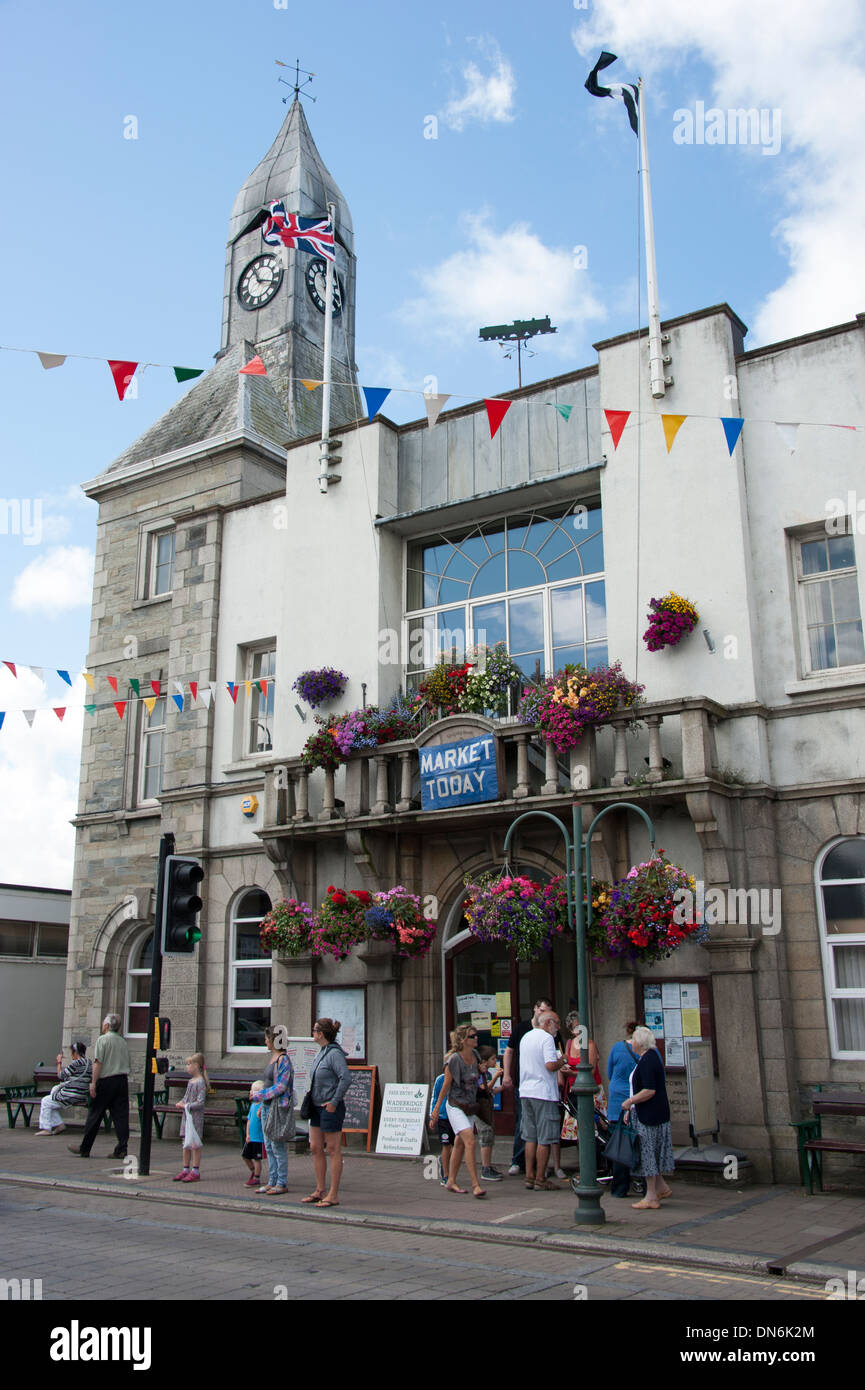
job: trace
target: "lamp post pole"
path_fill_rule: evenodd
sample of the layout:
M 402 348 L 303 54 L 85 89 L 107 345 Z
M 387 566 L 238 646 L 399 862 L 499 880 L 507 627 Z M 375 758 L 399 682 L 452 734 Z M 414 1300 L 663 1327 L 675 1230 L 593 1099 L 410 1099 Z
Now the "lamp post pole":
M 504 852 L 507 859 L 511 838 L 521 822 L 534 818 L 550 820 L 561 833 L 565 841 L 565 875 L 568 923 L 575 933 L 578 1010 L 585 1038 L 591 1035 L 588 978 L 587 933 L 592 921 L 591 882 L 591 839 L 597 824 L 608 812 L 625 809 L 635 811 L 646 822 L 653 851 L 655 843 L 654 827 L 648 815 L 637 805 L 627 802 L 612 803 L 598 812 L 583 837 L 581 803 L 574 801 L 572 808 L 572 835 L 558 817 L 547 811 L 528 811 L 519 816 L 510 826 L 505 837 Z M 579 1201 L 573 1217 L 577 1224 L 597 1225 L 605 1222 L 605 1213 L 600 1202 L 603 1190 L 598 1183 L 594 1123 L 594 1097 L 596 1088 L 586 1046 L 580 1047 L 580 1061 L 571 1089 L 577 1096 L 580 1179 L 576 1192 Z M 587 887 L 585 906 L 583 902 L 584 883 Z

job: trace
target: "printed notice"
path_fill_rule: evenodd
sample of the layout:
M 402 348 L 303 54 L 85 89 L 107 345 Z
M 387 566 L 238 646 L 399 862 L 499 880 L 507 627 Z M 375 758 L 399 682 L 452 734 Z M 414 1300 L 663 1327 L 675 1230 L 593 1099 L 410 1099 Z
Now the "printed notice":
M 683 1039 L 679 1038 L 669 1038 L 665 1040 L 666 1065 L 670 1066 L 684 1066 L 685 1062 Z
M 701 1037 L 700 1013 L 699 1009 L 687 1008 L 681 1009 L 682 1031 L 683 1037 Z
M 376 1146 L 376 1153 L 415 1157 L 420 1155 L 426 1119 L 429 1088 L 428 1084 L 396 1083 L 386 1083 Z
M 682 1039 L 682 1015 L 680 1009 L 670 1009 L 664 1008 L 664 1032 L 667 1039 Z
M 468 1014 L 481 1008 L 481 997 L 476 993 L 458 996 L 456 1000 L 458 1015 Z
M 664 1016 L 662 1011 L 647 1011 L 645 1014 L 646 1026 L 658 1037 L 664 1037 Z
M 490 1032 L 494 1038 L 499 1038 L 501 1035 L 501 1025 L 500 1020 L 496 1019 L 492 1021 Z
M 670 983 L 666 982 L 662 984 L 662 1005 L 664 1010 L 680 1008 L 680 987 L 678 983 Z
M 475 1028 L 480 1030 L 489 1031 L 491 1026 L 491 1014 L 488 1012 L 472 1012 L 471 1017 L 471 1025 Z
M 680 988 L 681 992 L 681 998 L 680 1005 L 683 1010 L 688 1009 L 700 1009 L 699 986 L 696 984 L 682 984 Z
M 511 997 L 510 992 L 497 992 L 495 996 L 495 1005 L 494 1012 L 501 1017 L 504 1016 L 510 1016 L 511 1012 Z
M 644 1001 L 647 1006 L 653 1001 L 661 1001 L 661 986 L 658 984 L 646 984 L 644 987 Z
M 512 1020 L 509 1018 L 503 1018 L 500 1020 L 501 1030 L 501 1036 L 504 1040 L 510 1038 L 512 1031 Z

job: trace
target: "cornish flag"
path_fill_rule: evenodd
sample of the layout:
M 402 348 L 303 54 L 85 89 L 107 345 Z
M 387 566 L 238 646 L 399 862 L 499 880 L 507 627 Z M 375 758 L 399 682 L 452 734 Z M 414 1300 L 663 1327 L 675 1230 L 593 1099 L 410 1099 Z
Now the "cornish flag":
M 335 260 L 335 247 L 333 230 L 329 220 L 304 217 L 294 214 L 286 214 L 284 204 L 280 201 L 271 204 L 262 226 L 262 239 L 269 247 L 287 246 L 311 254 L 323 256 L 327 260 Z
M 598 97 L 611 97 L 622 101 L 627 109 L 630 125 L 636 136 L 639 134 L 638 121 L 638 86 L 631 84 L 613 83 L 607 86 L 601 86 L 598 82 L 598 73 L 618 60 L 617 56 L 604 50 L 584 85 L 589 93 Z

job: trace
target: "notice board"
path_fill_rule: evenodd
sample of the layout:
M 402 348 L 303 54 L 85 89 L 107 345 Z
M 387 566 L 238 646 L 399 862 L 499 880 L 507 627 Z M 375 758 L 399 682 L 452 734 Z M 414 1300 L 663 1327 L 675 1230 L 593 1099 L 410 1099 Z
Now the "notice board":
M 708 1040 L 689 1038 L 686 1042 L 686 1067 L 689 1113 L 689 1126 L 692 1139 L 696 1140 L 703 1134 L 718 1135 L 718 1125 L 712 1059 L 712 1043 Z
M 370 1152 L 375 1098 L 375 1090 L 377 1071 L 377 1066 L 350 1066 L 349 1071 L 352 1077 L 352 1083 L 345 1097 L 346 1114 L 342 1133 L 361 1133 L 367 1136 L 366 1150 Z
M 425 1083 L 386 1083 L 376 1146 L 376 1153 L 413 1157 L 420 1155 L 428 1119 L 428 1107 L 429 1085 Z

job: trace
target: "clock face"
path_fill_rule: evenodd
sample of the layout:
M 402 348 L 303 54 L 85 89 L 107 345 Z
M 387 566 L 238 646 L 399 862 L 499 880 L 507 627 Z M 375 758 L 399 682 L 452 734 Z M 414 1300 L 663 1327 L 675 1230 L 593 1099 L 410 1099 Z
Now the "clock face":
M 255 258 L 245 269 L 240 276 L 237 287 L 237 293 L 240 304 L 249 311 L 260 309 L 272 300 L 281 285 L 284 272 L 279 258 L 271 254 L 264 254 Z
M 325 313 L 326 303 L 326 280 L 327 264 L 323 258 L 315 258 L 310 261 L 307 267 L 305 278 L 308 292 L 314 305 L 321 313 Z M 334 270 L 334 278 L 332 300 L 332 311 L 334 317 L 341 313 L 344 294 L 344 288 L 338 273 Z

